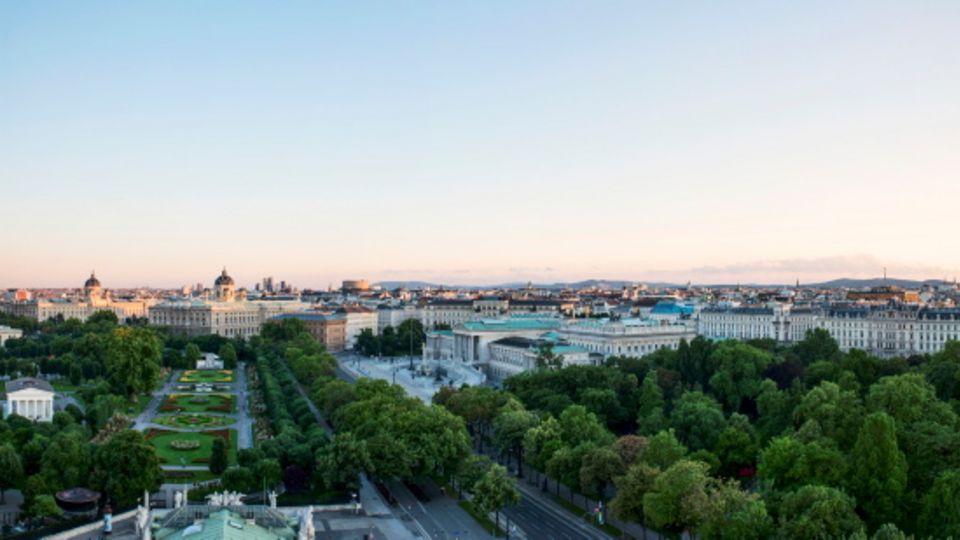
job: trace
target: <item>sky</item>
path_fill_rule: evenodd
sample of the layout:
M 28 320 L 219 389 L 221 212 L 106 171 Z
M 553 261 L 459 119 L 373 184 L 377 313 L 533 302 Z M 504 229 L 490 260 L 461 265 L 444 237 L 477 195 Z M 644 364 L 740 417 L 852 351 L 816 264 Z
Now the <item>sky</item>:
M 871 277 L 936 278 L 960 276 L 960 240 L 956 223 L 960 181 L 960 1 L 718 2 L 560 1 L 126 2 L 11 0 L 0 7 L 0 287 L 79 286 L 93 268 L 106 287 L 210 283 L 224 265 L 242 286 L 271 275 L 303 287 L 323 287 L 347 278 L 481 284 L 514 281 L 551 282 L 591 278 L 708 283 L 787 283 L 845 277 Z

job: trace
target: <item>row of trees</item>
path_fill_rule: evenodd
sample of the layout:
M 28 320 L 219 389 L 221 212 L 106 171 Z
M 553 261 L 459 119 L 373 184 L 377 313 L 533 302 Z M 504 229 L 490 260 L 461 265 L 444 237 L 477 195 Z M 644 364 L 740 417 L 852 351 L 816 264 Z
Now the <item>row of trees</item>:
M 314 485 L 329 490 L 356 490 L 359 486 L 359 475 L 364 474 L 383 480 L 419 481 L 437 475 L 456 478 L 458 483 L 472 498 L 471 504 L 481 513 L 494 513 L 497 522 L 501 507 L 517 501 L 519 497 L 515 484 L 503 467 L 469 457 L 469 439 L 462 420 L 440 407 L 424 405 L 421 401 L 405 396 L 402 387 L 364 378 L 355 385 L 334 377 L 337 362 L 315 342 L 299 321 L 285 320 L 266 325 L 257 346 L 260 353 L 257 369 L 267 411 L 273 425 L 280 427 L 277 436 L 263 443 L 257 451 L 269 455 L 277 440 L 289 440 L 282 446 L 289 446 L 295 438 L 295 428 L 316 424 L 309 410 L 299 412 L 301 399 L 294 379 L 310 390 L 310 396 L 337 431 L 333 438 L 314 448 Z M 250 468 L 242 465 L 227 470 L 223 477 L 224 485 L 230 489 L 246 486 L 254 475 L 238 471 Z M 285 474 L 284 483 L 292 479 Z
M 931 536 L 960 533 L 960 514 L 936 518 L 943 504 L 942 495 L 960 490 L 960 436 L 956 403 L 947 375 L 959 373 L 960 350 L 954 342 L 933 357 L 883 361 L 859 351 L 841 352 L 828 334 L 816 330 L 795 347 L 780 348 L 769 342 L 710 342 L 699 338 L 674 350 L 662 350 L 642 358 L 612 358 L 607 365 L 534 370 L 506 380 L 505 393 L 482 387 L 440 391 L 434 400 L 463 418 L 479 449 L 492 444 L 522 471 L 525 462 L 578 492 L 597 499 L 609 499 L 616 516 L 671 531 L 692 530 L 705 537 L 828 537 L 896 530 Z

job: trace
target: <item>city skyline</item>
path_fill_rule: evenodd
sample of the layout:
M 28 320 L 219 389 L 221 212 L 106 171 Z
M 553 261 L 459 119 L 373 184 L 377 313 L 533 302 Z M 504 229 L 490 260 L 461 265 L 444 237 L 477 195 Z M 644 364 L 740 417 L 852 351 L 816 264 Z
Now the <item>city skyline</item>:
M 945 222 L 959 194 L 960 96 L 960 4 L 945 2 L 889 4 L 816 2 L 794 7 L 745 4 L 642 5 L 634 2 L 486 4 L 216 4 L 59 4 L 32 2 L 0 5 L 0 187 L 4 189 L 2 287 L 73 286 L 94 267 L 108 286 L 174 286 L 210 281 L 225 264 L 242 284 L 272 274 L 302 286 L 322 287 L 350 277 L 480 284 L 522 281 L 555 282 L 594 278 L 706 283 L 786 283 L 889 275 L 900 278 L 951 279 L 960 273 L 960 257 Z

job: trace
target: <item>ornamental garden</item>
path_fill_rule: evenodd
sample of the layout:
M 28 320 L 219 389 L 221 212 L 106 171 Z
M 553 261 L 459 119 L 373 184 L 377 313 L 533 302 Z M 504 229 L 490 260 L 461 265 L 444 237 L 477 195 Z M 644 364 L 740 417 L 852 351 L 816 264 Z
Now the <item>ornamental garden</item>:
M 155 447 L 168 482 L 192 482 L 213 478 L 219 475 L 205 469 L 210 465 L 215 441 L 221 438 L 225 444 L 228 464 L 236 463 L 238 440 L 235 413 L 237 409 L 233 370 L 186 370 L 179 375 L 170 387 L 173 391 L 163 397 L 149 428 L 144 433 L 145 439 Z

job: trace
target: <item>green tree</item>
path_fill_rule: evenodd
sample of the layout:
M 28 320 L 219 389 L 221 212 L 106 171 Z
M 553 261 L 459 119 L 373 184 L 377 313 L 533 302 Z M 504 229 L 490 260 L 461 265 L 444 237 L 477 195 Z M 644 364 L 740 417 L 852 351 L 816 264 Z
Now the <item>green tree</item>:
M 907 540 L 907 536 L 893 523 L 886 523 L 877 529 L 877 530 L 871 538 L 871 540 Z
M 827 330 L 818 328 L 808 330 L 804 339 L 799 342 L 792 348 L 792 351 L 806 366 L 818 360 L 837 360 L 841 353 L 838 345 L 836 341 Z
M 735 412 L 739 411 L 744 401 L 755 398 L 761 391 L 761 383 L 764 379 L 763 372 L 771 364 L 771 357 L 769 353 L 741 342 L 730 341 L 721 343 L 714 351 L 711 358 L 715 368 L 715 373 L 710 379 L 710 386 L 714 393 L 719 396 L 729 410 Z
M 489 457 L 483 455 L 471 454 L 459 464 L 454 476 L 457 482 L 461 498 L 464 487 L 471 492 L 476 483 L 480 480 L 489 469 L 492 463 Z
M 184 350 L 184 359 L 188 368 L 191 369 L 195 369 L 197 363 L 203 356 L 199 347 L 194 343 L 188 343 Z
M 778 537 L 787 539 L 834 538 L 845 538 L 863 531 L 863 524 L 854 510 L 854 500 L 840 490 L 830 487 L 809 485 L 787 495 L 780 506 Z
M 713 349 L 713 343 L 699 335 L 688 344 L 685 340 L 681 340 L 676 353 L 676 364 L 682 378 L 690 388 L 706 388 L 711 374 L 710 359 Z
M 671 426 L 675 429 L 680 440 L 684 441 L 689 448 L 695 450 L 713 448 L 720 433 L 727 426 L 721 406 L 717 401 L 701 392 L 691 392 L 687 391 L 676 401 L 670 420 Z
M 906 490 L 907 476 L 907 464 L 905 456 L 898 448 L 894 420 L 884 412 L 869 414 L 864 421 L 851 454 L 851 469 L 849 477 L 849 488 L 866 515 L 867 522 L 872 530 L 889 521 L 898 521 L 902 500 Z
M 227 468 L 229 463 L 226 442 L 222 437 L 215 437 L 213 440 L 209 464 L 209 471 L 215 475 L 221 475 Z
M 22 479 L 24 472 L 20 458 L 13 446 L 8 443 L 0 445 L 0 471 L 4 471 L 0 476 L 0 504 L 5 503 L 5 491 L 16 486 Z
M 680 460 L 658 475 L 654 481 L 652 490 L 643 496 L 643 504 L 645 516 L 654 526 L 674 531 L 695 530 L 706 519 L 709 506 L 711 479 L 707 473 L 708 466 L 700 461 Z
M 359 488 L 359 475 L 364 472 L 375 472 L 366 441 L 357 439 L 351 432 L 337 434 L 330 443 L 317 452 L 317 464 L 316 469 L 327 487 L 344 487 L 348 489 L 355 490 Z
M 254 466 L 252 472 L 254 477 L 254 481 L 259 483 L 262 486 L 267 486 L 268 490 L 281 482 L 283 472 L 280 463 L 277 459 L 269 458 L 258 461 Z
M 234 491 L 242 493 L 250 493 L 261 487 L 256 485 L 253 475 L 248 467 L 237 466 L 233 466 L 224 471 L 221 477 L 221 484 L 223 488 L 230 491 Z
M 40 494 L 35 497 L 30 504 L 28 511 L 29 515 L 38 518 L 45 518 L 60 517 L 63 513 L 62 509 L 58 506 L 53 496 L 48 494 Z
M 85 485 L 89 477 L 92 458 L 91 450 L 85 439 L 85 432 L 77 427 L 59 433 L 53 437 L 43 453 L 41 464 L 41 472 L 47 484 L 57 490 Z
M 616 495 L 611 502 L 610 506 L 615 516 L 622 520 L 643 523 L 645 519 L 643 500 L 646 494 L 652 490 L 656 478 L 660 473 L 660 469 L 641 462 L 630 466 L 624 475 L 615 479 Z
M 597 445 L 607 445 L 613 443 L 614 437 L 599 420 L 596 415 L 580 405 L 573 405 L 564 410 L 559 419 L 561 430 L 561 437 L 564 443 L 571 447 L 587 442 Z
M 509 477 L 506 469 L 502 466 L 493 464 L 483 476 L 473 487 L 474 503 L 475 507 L 485 514 L 492 512 L 495 514 L 495 525 L 499 528 L 499 513 L 505 506 L 518 503 L 521 498 L 515 480 Z
M 759 448 L 755 433 L 745 417 L 739 422 L 733 422 L 731 416 L 731 425 L 724 429 L 718 437 L 714 452 L 719 459 L 721 464 L 720 471 L 723 476 L 732 477 L 737 475 L 740 468 L 753 465 L 756 460 Z M 734 417 L 740 416 L 735 413 Z
M 523 461 L 524 439 L 528 431 L 539 425 L 540 421 L 538 415 L 521 408 L 510 410 L 503 410 L 493 421 L 494 445 L 501 450 L 508 451 L 516 460 L 518 473 L 518 477 L 523 478 Z
M 235 347 L 230 343 L 224 343 L 220 348 L 218 354 L 219 358 L 222 360 L 225 369 L 236 369 L 237 365 L 238 357 Z
M 942 472 L 933 483 L 932 488 L 923 496 L 920 513 L 917 524 L 920 537 L 945 538 L 949 537 L 960 538 L 960 468 Z
M 583 456 L 579 473 L 580 477 L 580 484 L 586 495 L 605 501 L 608 488 L 615 478 L 625 473 L 625 466 L 619 455 L 610 447 L 597 447 L 592 449 Z
M 801 425 L 808 421 L 813 421 L 819 426 L 823 435 L 837 442 L 841 449 L 849 449 L 852 445 L 858 432 L 863 416 L 863 408 L 859 398 L 855 392 L 841 389 L 837 384 L 830 382 L 823 382 L 805 395 L 794 411 L 795 420 L 797 425 Z
M 529 430 L 524 437 L 524 450 L 529 462 L 541 471 L 545 471 L 546 465 L 549 460 L 556 451 L 563 446 L 560 425 L 556 418 L 549 416 L 537 426 Z
M 792 424 L 792 414 L 795 406 L 791 395 L 786 391 L 780 390 L 775 382 L 766 378 L 761 384 L 759 393 L 756 399 L 758 416 L 755 423 L 756 429 L 761 440 L 765 441 L 782 434 L 786 428 Z
M 156 384 L 160 377 L 161 342 L 152 329 L 142 327 L 114 329 L 107 342 L 106 357 L 106 370 L 113 384 L 133 401 L 137 401 L 137 396 L 151 390 Z
M 661 431 L 649 439 L 647 446 L 641 455 L 640 461 L 660 470 L 665 470 L 673 464 L 683 458 L 687 454 L 688 450 L 676 437 L 672 429 Z
M 141 433 L 130 430 L 125 430 L 114 435 L 103 444 L 97 447 L 94 453 L 94 461 L 93 484 L 105 497 L 113 500 L 122 505 L 134 504 L 146 489 L 151 492 L 159 488 L 162 478 L 162 471 L 154 447 L 144 440 Z
M 663 392 L 656 380 L 656 372 L 651 371 L 646 374 L 641 385 L 637 416 L 637 432 L 644 435 L 654 434 L 667 427 L 667 421 L 665 417 Z
M 814 484 L 829 486 L 839 486 L 845 481 L 847 468 L 845 456 L 830 443 L 822 441 L 803 442 L 792 436 L 785 436 L 772 439 L 767 446 L 760 454 L 757 473 L 759 478 L 765 483 L 768 488 L 783 493 L 793 490 L 805 485 Z
M 711 490 L 706 514 L 698 535 L 706 540 L 757 540 L 770 537 L 773 527 L 773 522 L 767 511 L 764 501 L 756 494 L 743 491 L 738 483 L 729 481 L 717 485 Z
M 906 428 L 913 423 L 921 420 L 932 421 L 951 426 L 957 421 L 957 417 L 948 404 L 937 399 L 934 388 L 920 373 L 909 373 L 903 375 L 884 377 L 870 388 L 866 398 L 867 409 L 872 412 L 884 412 L 893 418 L 900 429 Z

